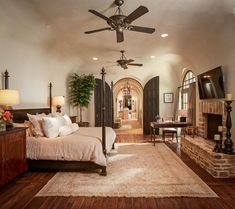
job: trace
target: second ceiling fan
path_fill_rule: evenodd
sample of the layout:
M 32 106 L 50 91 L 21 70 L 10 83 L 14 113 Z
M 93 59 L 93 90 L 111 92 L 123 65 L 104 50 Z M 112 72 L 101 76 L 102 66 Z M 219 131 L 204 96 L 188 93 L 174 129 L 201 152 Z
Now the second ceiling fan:
M 149 11 L 145 6 L 140 6 L 130 14 L 127 16 L 123 15 L 122 11 L 120 7 L 124 4 L 124 0 L 115 0 L 114 2 L 118 7 L 117 12 L 113 15 L 109 17 L 107 17 L 100 13 L 94 10 L 90 10 L 88 11 L 99 17 L 107 21 L 108 27 L 103 28 L 89 31 L 86 31 L 85 34 L 89 34 L 93 33 L 107 30 L 112 31 L 116 30 L 117 42 L 123 42 L 124 40 L 124 36 L 123 31 L 126 30 L 134 31 L 139 32 L 150 33 L 150 34 L 154 32 L 156 28 L 151 28 L 131 25 L 132 22 L 143 15 Z
M 143 66 L 143 64 L 133 63 L 135 61 L 132 59 L 127 59 L 124 54 L 125 51 L 123 50 L 119 51 L 121 52 L 121 56 L 119 60 L 116 61 L 120 67 L 122 67 L 124 69 L 128 69 L 128 66 L 126 65 L 139 66 L 139 67 Z

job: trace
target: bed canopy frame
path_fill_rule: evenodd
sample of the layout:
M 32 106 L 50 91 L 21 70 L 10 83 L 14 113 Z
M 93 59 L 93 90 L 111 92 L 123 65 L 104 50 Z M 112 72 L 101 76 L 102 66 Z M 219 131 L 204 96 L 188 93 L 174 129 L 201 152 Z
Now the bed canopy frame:
M 101 170 L 100 175 L 106 176 L 107 174 L 107 170 L 106 166 L 101 166 L 92 162 L 88 161 L 87 162 L 83 161 L 66 161 L 46 160 L 27 160 L 30 169 L 64 169 L 81 170 L 85 169 L 92 170 L 97 170 L 97 169 Z M 44 108 L 22 109 L 18 109 L 12 110 L 12 113 L 14 117 L 14 122 L 18 123 L 22 123 L 26 120 L 28 120 L 27 113 L 32 114 L 37 114 L 44 113 L 48 114 L 52 112 L 52 83 L 49 83 L 49 106 L 48 108 Z M 102 150 L 105 157 L 106 158 L 107 157 L 106 142 L 105 116 L 105 100 L 104 102 L 105 94 L 105 77 L 106 73 L 104 68 L 103 67 L 101 71 L 102 79 L 101 98 L 102 104 Z M 3 76 L 5 81 L 5 86 L 7 86 L 8 88 L 9 83 L 8 79 L 9 75 L 7 71 L 6 71 Z

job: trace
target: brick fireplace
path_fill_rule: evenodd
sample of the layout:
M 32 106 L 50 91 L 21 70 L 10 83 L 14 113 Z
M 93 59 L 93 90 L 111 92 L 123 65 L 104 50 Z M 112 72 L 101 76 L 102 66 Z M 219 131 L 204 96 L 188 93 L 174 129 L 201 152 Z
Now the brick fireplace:
M 226 114 L 224 101 L 201 101 L 199 104 L 199 122 L 198 126 L 199 132 L 199 136 L 206 139 L 213 139 L 214 134 L 218 134 L 218 126 L 224 126 L 225 128 L 226 118 Z M 223 134 L 223 139 L 225 136 L 225 131 Z M 209 121 L 209 125 L 208 123 Z M 209 135 L 208 133 L 209 131 Z
M 181 150 L 187 154 L 192 159 L 215 178 L 235 178 L 235 155 L 230 155 L 222 153 L 217 153 L 213 152 L 214 144 L 213 136 L 218 133 L 218 126 L 221 125 L 225 127 L 226 121 L 226 114 L 224 101 L 200 101 L 199 106 L 199 121 L 198 126 L 199 132 L 199 136 L 193 138 L 187 135 L 181 138 Z M 222 134 L 223 142 L 226 136 L 226 130 Z M 209 138 L 212 140 L 207 140 Z

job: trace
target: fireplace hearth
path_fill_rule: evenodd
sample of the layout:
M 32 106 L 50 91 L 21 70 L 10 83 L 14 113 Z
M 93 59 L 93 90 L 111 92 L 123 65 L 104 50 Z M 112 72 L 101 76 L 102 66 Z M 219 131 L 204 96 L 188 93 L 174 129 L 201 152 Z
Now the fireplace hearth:
M 216 101 L 201 101 L 199 104 L 199 121 L 198 125 L 199 135 L 194 138 L 187 135 L 181 138 L 181 150 L 184 152 L 200 166 L 213 176 L 213 177 L 218 178 L 235 178 L 235 155 L 230 154 L 220 153 L 213 152 L 215 144 L 213 140 L 205 140 L 208 138 L 214 139 L 214 134 L 218 134 L 218 126 L 226 127 L 226 119 L 227 113 L 225 109 L 225 105 L 224 101 L 214 100 Z M 226 138 L 226 131 L 222 131 L 222 136 L 223 142 Z

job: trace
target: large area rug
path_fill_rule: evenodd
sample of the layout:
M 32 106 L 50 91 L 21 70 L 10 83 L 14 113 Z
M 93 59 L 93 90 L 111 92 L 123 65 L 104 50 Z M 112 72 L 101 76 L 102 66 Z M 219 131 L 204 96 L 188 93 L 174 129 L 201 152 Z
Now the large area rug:
M 110 196 L 141 197 L 177 197 L 181 196 L 186 197 L 218 197 L 200 178 L 177 157 L 164 143 L 157 143 L 155 147 L 151 144 L 145 143 L 139 144 L 118 144 L 116 153 L 112 153 L 108 160 L 108 173 L 107 177 L 101 176 L 96 173 L 68 172 L 58 172 L 42 189 L 36 196 Z

